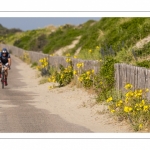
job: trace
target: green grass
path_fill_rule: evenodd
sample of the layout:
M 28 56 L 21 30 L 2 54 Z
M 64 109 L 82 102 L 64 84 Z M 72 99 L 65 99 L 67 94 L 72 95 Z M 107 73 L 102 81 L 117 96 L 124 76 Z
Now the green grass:
M 42 78 L 39 82 L 39 84 L 44 84 L 48 82 L 48 77 L 42 77 Z
M 75 27 L 71 26 L 67 28 L 63 28 L 63 27 L 58 29 L 55 33 L 51 33 L 48 37 L 47 39 L 50 41 L 47 45 L 46 44 L 43 50 L 44 53 L 51 53 L 51 54 L 56 50 L 57 50 L 62 47 L 66 46 L 72 43 L 73 39 L 74 41 L 76 37 L 80 35 L 80 30 L 77 30 Z
M 69 53 L 73 56 L 78 48 L 82 48 L 81 49 L 77 57 L 83 59 L 91 59 L 95 60 L 100 59 L 103 57 L 99 50 L 103 50 L 105 54 L 109 52 L 110 47 L 115 52 L 115 56 L 119 61 L 131 63 L 134 59 L 131 52 L 132 47 L 139 41 L 144 38 L 148 36 L 150 32 L 150 19 L 145 17 L 132 17 L 128 18 L 118 17 L 105 17 L 107 18 L 102 18 L 98 21 L 90 20 L 83 24 L 75 26 L 68 24 L 58 27 L 52 32 L 52 28 L 46 28 L 34 30 L 30 30 L 25 32 L 21 32 L 12 34 L 13 33 L 4 36 L 0 36 L 0 40 L 5 41 L 3 42 L 13 44 L 16 46 L 27 50 L 42 51 L 45 53 L 52 54 L 59 49 L 65 46 L 69 45 L 76 39 L 80 36 L 79 42 L 76 44 L 74 48 L 70 49 L 65 53 Z M 141 56 L 150 54 L 150 50 L 149 49 L 150 45 L 148 42 L 143 48 L 139 49 L 135 49 L 135 54 L 136 52 L 137 57 L 142 57 Z M 91 48 L 93 51 L 92 55 L 88 52 Z M 100 47 L 100 49 L 95 50 L 96 45 Z
M 37 62 L 34 62 L 31 64 L 31 68 L 34 68 L 39 65 L 38 64 Z

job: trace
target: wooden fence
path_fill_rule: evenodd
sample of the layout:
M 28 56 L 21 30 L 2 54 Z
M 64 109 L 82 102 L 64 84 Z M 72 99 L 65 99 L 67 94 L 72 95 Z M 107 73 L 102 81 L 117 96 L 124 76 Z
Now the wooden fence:
M 27 52 L 28 53 L 30 58 L 32 62 L 38 62 L 40 58 L 48 57 L 48 61 L 50 65 L 55 67 L 58 68 L 59 68 L 60 63 L 61 64 L 65 67 L 67 65 L 66 61 L 66 57 L 62 56 L 51 56 L 48 54 L 44 54 L 39 52 L 23 50 L 23 49 L 10 45 L 0 44 L 1 49 L 2 48 L 4 47 L 6 48 L 14 55 L 18 57 L 23 56 L 24 52 Z M 95 72 L 96 73 L 98 72 L 100 68 L 100 64 L 99 61 L 95 60 L 85 60 L 72 58 L 73 66 L 75 70 L 77 67 L 77 63 L 84 63 L 84 68 L 82 69 L 87 70 L 93 69 Z
M 131 83 L 134 87 L 136 89 L 143 88 L 141 89 L 146 88 L 150 89 L 150 70 L 142 67 L 140 67 L 129 65 L 123 63 L 119 63 L 114 65 L 115 71 L 116 89 L 119 90 L 124 91 L 124 87 L 126 83 Z M 0 48 L 5 47 L 13 53 L 11 54 L 18 56 L 18 57 L 22 56 L 24 52 L 28 52 L 30 57 L 33 62 L 37 62 L 40 59 L 44 57 L 48 57 L 50 65 L 57 67 L 61 64 L 64 66 L 66 65 L 66 57 L 56 56 L 48 56 L 48 54 L 38 53 L 40 52 L 28 51 L 24 50 L 11 45 L 0 44 Z M 84 69 L 86 70 L 90 69 L 94 69 L 96 74 L 99 71 L 100 67 L 100 65 L 98 61 L 89 60 L 73 59 L 72 58 L 74 69 L 76 69 L 76 64 L 80 62 L 80 63 L 83 62 L 84 64 Z M 150 101 L 150 91 L 147 95 L 147 97 Z
M 125 64 L 123 63 L 118 64 L 120 63 L 116 64 L 115 65 L 115 75 L 116 85 L 116 89 L 119 90 L 124 91 L 124 87 L 126 83 L 131 83 L 133 85 L 134 89 L 143 89 L 148 88 L 150 91 L 150 70 L 143 67 L 139 67 Z M 147 97 L 150 101 L 150 92 L 147 93 Z

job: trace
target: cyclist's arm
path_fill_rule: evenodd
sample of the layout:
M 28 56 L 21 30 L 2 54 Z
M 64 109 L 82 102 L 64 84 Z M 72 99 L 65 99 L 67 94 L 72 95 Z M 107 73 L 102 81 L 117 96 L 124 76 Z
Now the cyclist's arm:
M 11 58 L 8 58 L 8 63 L 10 67 L 11 65 Z
M 11 58 L 9 52 L 8 54 L 8 60 L 9 68 L 11 65 Z

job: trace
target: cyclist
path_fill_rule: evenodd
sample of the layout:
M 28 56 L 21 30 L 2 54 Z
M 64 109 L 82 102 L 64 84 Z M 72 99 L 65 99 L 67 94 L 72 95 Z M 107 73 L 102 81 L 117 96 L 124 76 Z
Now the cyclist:
M 5 81 L 5 86 L 9 85 L 8 84 L 7 81 L 8 73 L 8 69 L 10 69 L 11 63 L 11 58 L 9 53 L 7 49 L 5 48 L 4 47 L 0 53 L 0 79 L 1 77 L 1 72 L 2 64 L 5 65 L 5 79 L 4 83 Z

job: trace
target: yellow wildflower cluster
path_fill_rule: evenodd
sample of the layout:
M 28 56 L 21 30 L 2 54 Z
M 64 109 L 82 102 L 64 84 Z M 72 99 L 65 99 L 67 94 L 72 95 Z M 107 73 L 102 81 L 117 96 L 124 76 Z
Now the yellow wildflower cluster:
M 54 56 L 54 54 L 50 54 L 49 56 Z
M 112 101 L 113 100 L 112 97 L 109 97 L 106 101 L 107 103 Z
M 67 52 L 66 57 L 70 57 L 70 53 L 68 53 Z
M 50 76 L 48 80 L 50 82 L 55 82 L 59 83 L 59 86 L 64 86 L 70 83 L 73 78 L 73 68 L 71 59 L 68 57 L 67 59 L 66 57 L 66 62 L 68 63 L 67 67 L 65 67 L 62 65 L 60 65 L 59 71 L 55 71 L 53 74 L 53 75 Z M 67 55 L 68 56 L 70 56 L 69 52 Z
M 24 58 L 28 58 L 29 56 L 30 55 L 26 52 L 23 53 Z
M 116 111 L 113 109 L 110 110 L 112 114 L 113 113 Z
M 77 63 L 77 67 L 78 69 L 84 67 L 84 63 Z
M 39 60 L 40 64 L 41 65 L 37 66 L 37 69 L 40 70 L 43 68 L 46 68 L 48 65 L 48 58 L 44 58 Z
M 69 65 L 64 69 L 64 73 L 70 73 L 74 70 L 71 69 L 73 69 L 71 65 Z
M 87 70 L 87 71 L 81 74 L 79 74 L 78 80 L 83 83 L 84 88 L 85 87 L 89 87 L 93 85 L 94 75 L 94 70 Z M 76 73 L 76 72 L 75 71 L 75 73 Z
M 136 103 L 134 107 L 136 111 L 141 111 L 145 112 L 149 111 L 150 107 L 150 105 L 145 102 L 145 100 L 142 100 L 140 103 Z
M 66 58 L 66 62 L 68 63 L 72 61 L 71 60 L 70 58 Z
M 124 95 L 121 100 L 115 99 L 112 98 L 114 97 L 109 97 L 106 101 L 107 105 L 108 104 L 110 112 L 120 116 L 120 117 L 124 118 L 129 119 L 133 126 L 134 127 L 136 127 L 136 130 L 141 130 L 150 120 L 150 105 L 148 101 L 145 96 L 146 96 L 146 93 L 150 90 L 146 89 L 144 89 L 130 90 L 134 87 L 132 86 L 134 85 L 127 83 L 124 88 L 128 91 L 124 94 Z
M 117 103 L 116 101 L 116 107 L 120 107 L 123 103 L 122 99 L 121 101 L 120 99 Z
M 31 62 L 29 55 L 29 53 L 28 52 L 24 52 L 23 55 L 22 57 L 21 55 L 21 58 L 24 62 L 29 63 Z
M 125 106 L 124 108 L 124 112 L 127 112 L 128 113 L 132 111 L 133 110 L 132 107 Z
M 50 82 L 55 82 L 56 80 L 56 79 L 54 75 L 53 75 L 49 77 L 48 80 Z

